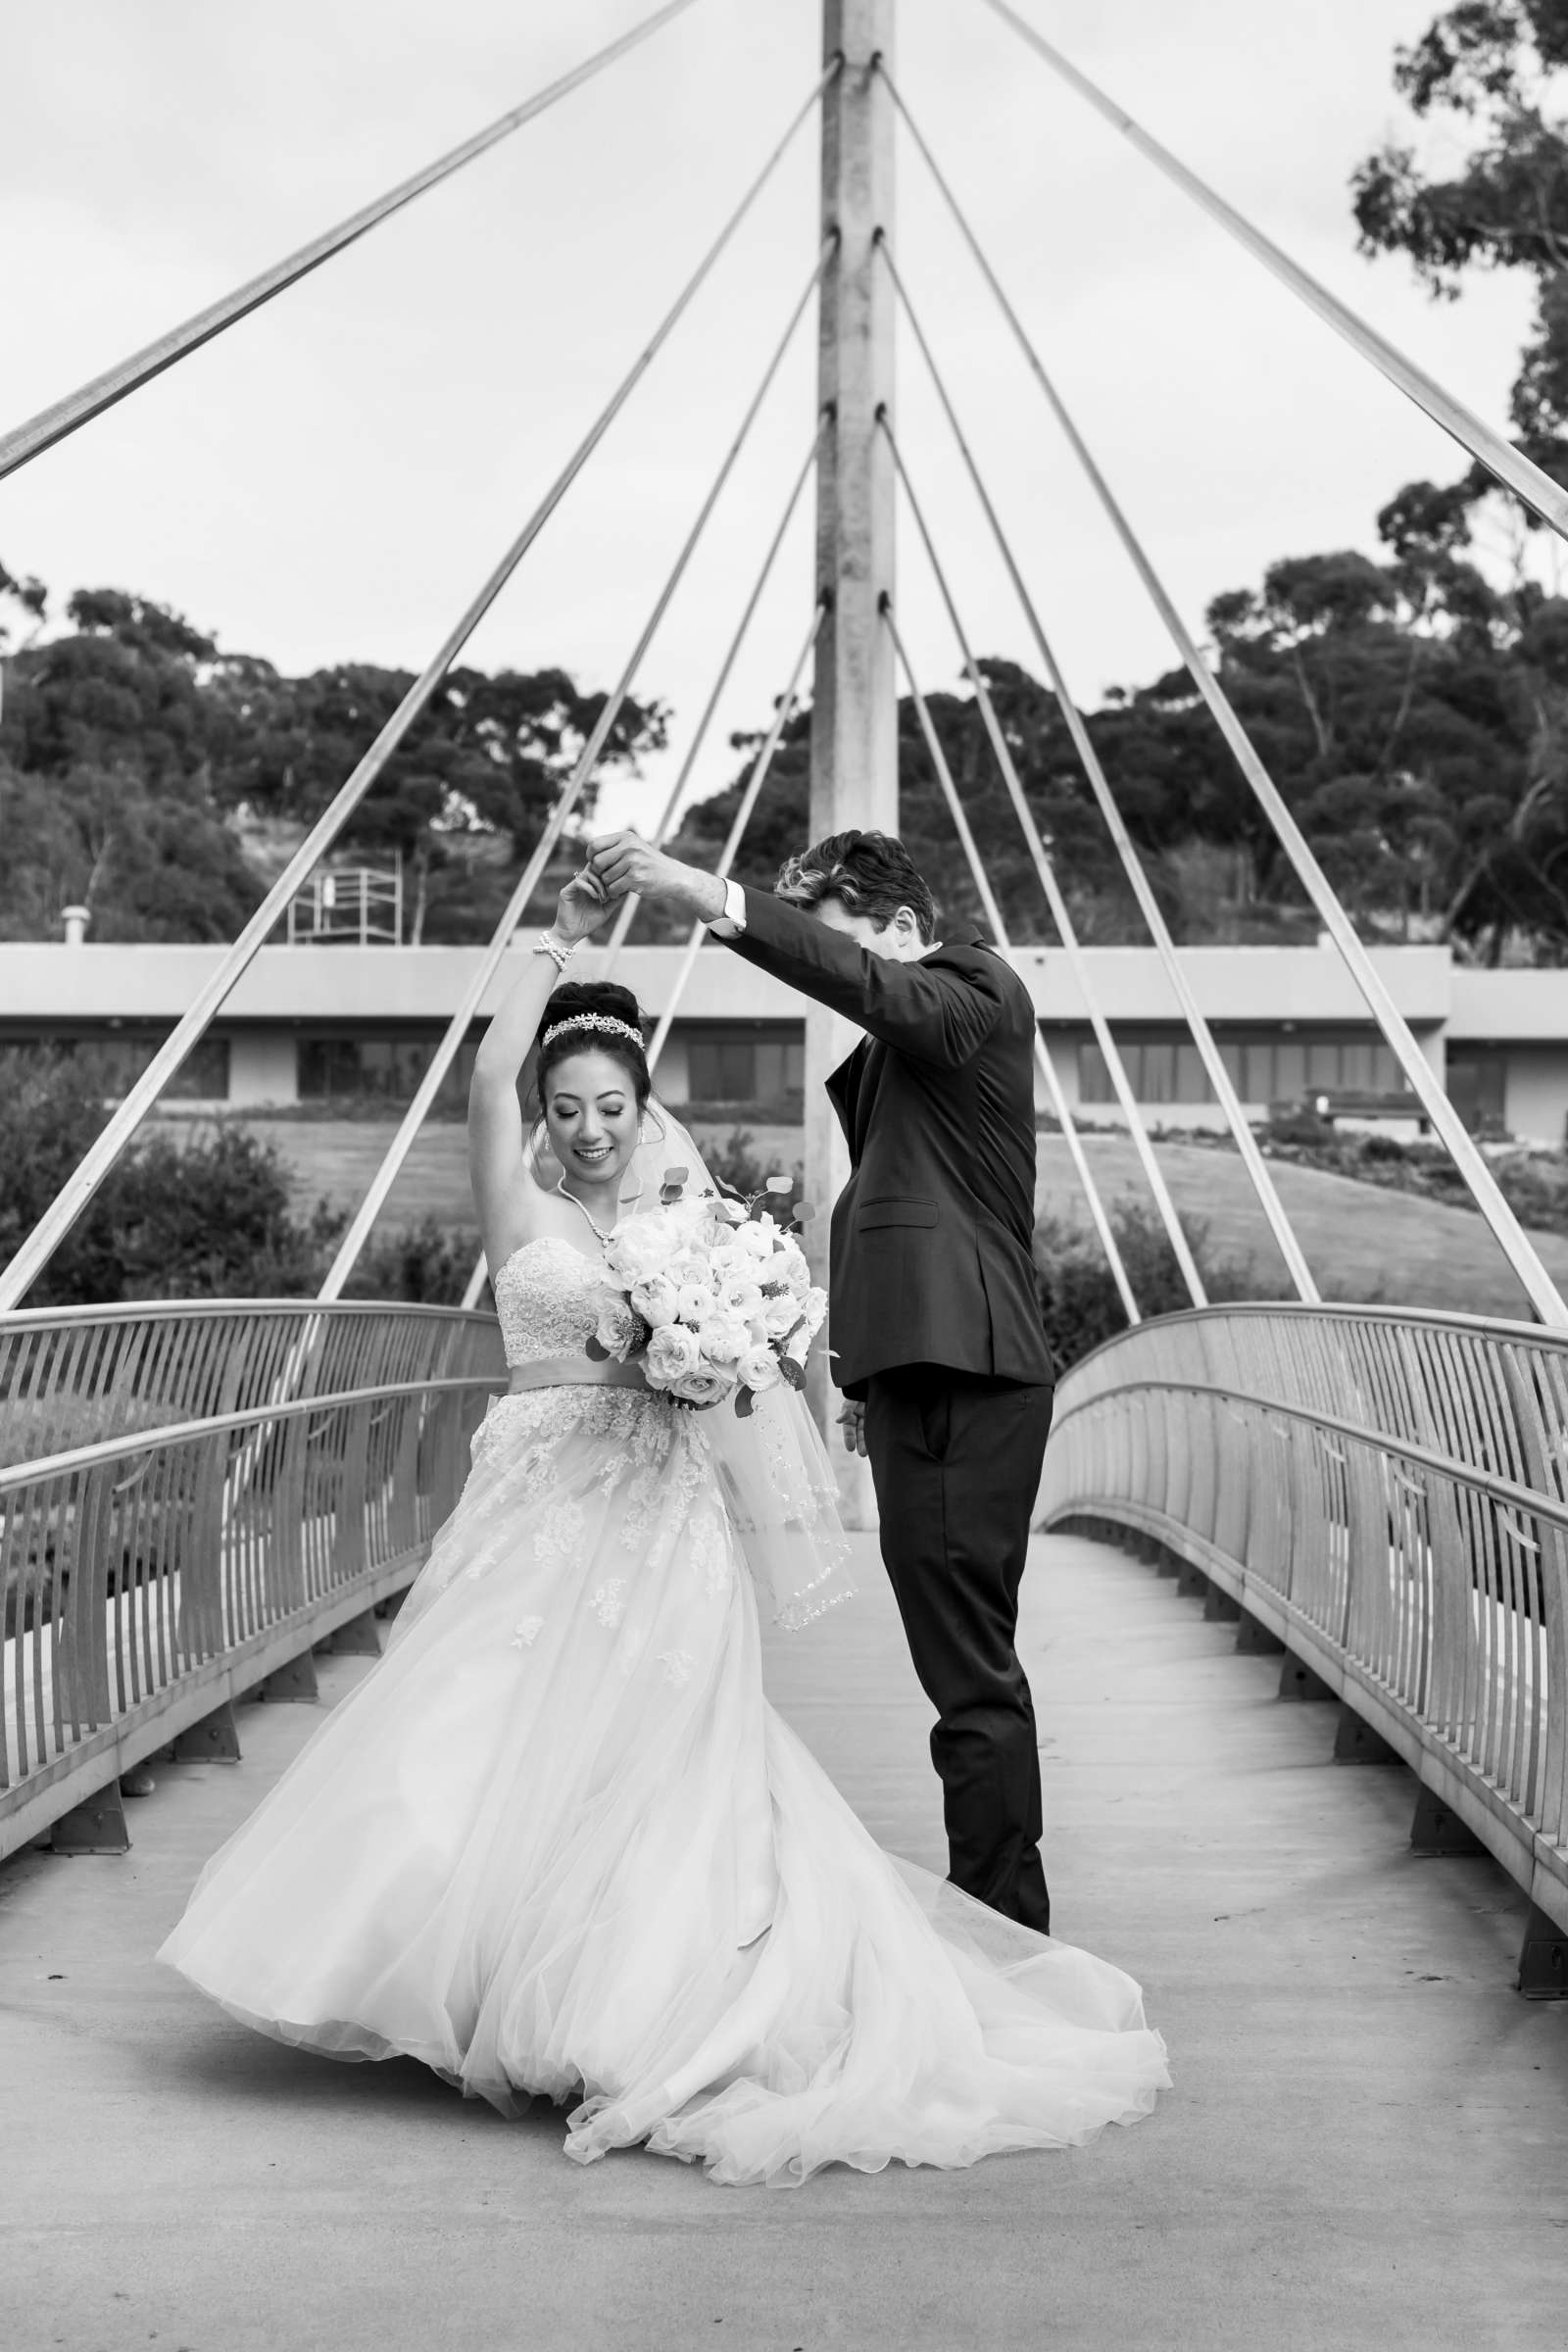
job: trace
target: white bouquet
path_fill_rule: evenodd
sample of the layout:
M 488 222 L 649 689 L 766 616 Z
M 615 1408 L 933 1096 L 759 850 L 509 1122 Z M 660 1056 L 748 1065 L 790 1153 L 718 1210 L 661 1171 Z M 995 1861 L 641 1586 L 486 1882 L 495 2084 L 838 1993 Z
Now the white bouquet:
M 691 1406 L 708 1407 L 734 1394 L 737 1413 L 750 1414 L 756 1396 L 783 1383 L 802 1389 L 808 1349 L 826 1315 L 826 1294 L 814 1285 L 795 1229 L 780 1223 L 761 1204 L 769 1197 L 790 1192 L 788 1178 L 770 1178 L 764 1192 L 747 1200 L 709 1193 L 685 1197 L 686 1169 L 670 1169 L 664 1177 L 658 1209 L 621 1220 L 609 1239 L 600 1314 L 587 1350 L 592 1358 L 639 1361 L 649 1385 Z M 794 1211 L 797 1221 L 811 1213 L 803 1206 Z

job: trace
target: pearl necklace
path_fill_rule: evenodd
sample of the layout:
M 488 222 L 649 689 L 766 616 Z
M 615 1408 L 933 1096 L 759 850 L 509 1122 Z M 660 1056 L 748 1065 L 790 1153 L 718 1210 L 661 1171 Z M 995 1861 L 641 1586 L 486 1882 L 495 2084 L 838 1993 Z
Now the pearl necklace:
M 558 1180 L 556 1191 L 578 1209 L 603 1247 L 608 1249 L 612 1237 L 598 1226 L 586 1204 L 577 1197 L 567 1192 L 563 1178 Z

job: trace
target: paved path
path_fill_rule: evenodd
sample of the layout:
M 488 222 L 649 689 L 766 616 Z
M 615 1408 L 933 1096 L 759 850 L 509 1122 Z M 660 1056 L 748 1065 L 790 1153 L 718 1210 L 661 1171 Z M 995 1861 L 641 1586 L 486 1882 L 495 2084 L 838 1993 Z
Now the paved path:
M 510 2126 L 408 2065 L 338 2067 L 247 2035 L 148 1961 L 201 1862 L 294 1752 L 318 1712 L 280 1704 L 242 1710 L 243 1764 L 174 1768 L 132 1813 L 133 1854 L 71 1862 L 29 1853 L 0 1871 L 0 2339 L 11 2352 L 1025 2352 L 1528 2351 L 1560 2344 L 1568 2244 L 1568 2006 L 1523 2004 L 1507 1987 L 1523 1906 L 1490 1861 L 1414 1861 L 1406 1849 L 1411 1788 L 1403 1771 L 1331 1766 L 1332 1709 L 1278 1703 L 1274 1663 L 1233 1654 L 1233 1634 L 1118 1554 L 1060 1540 L 1040 1544 L 1026 1587 L 1026 1648 L 1045 1729 L 1051 1864 L 1059 1930 L 1134 1970 L 1171 2045 L 1177 2087 L 1152 2119 L 1075 2154 L 996 2159 L 964 2174 L 826 2175 L 799 2192 L 722 2191 L 678 2166 L 627 2152 L 584 2173 L 564 2161 L 553 2115 Z M 860 1600 L 770 1651 L 773 1691 L 881 1838 L 926 1863 L 940 1862 L 938 1817 L 922 1745 L 926 1722 L 873 1561 Z M 364 1664 L 322 1660 L 323 1692 L 341 1694 Z

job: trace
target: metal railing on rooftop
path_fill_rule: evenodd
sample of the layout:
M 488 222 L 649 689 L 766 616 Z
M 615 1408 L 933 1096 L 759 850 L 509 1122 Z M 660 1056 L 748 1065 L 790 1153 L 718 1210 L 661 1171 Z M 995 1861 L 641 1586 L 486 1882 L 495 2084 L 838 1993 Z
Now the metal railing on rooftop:
M 506 1381 L 494 1318 L 455 1308 L 220 1300 L 12 1313 L 0 1318 L 0 1856 L 29 1841 L 119 1782 L 119 1777 L 410 1584 L 462 1488 L 469 1440 L 489 1395 Z
M 1124 1533 L 1192 1567 L 1298 1658 L 1402 1760 L 1443 1807 L 1512 1874 L 1533 1901 L 1520 1984 L 1538 1992 L 1568 1989 L 1568 1341 L 1534 1326 L 1401 1309 L 1238 1304 L 1172 1316 L 1129 1330 L 1072 1368 L 1063 1382 L 1042 1488 L 1042 1525 Z

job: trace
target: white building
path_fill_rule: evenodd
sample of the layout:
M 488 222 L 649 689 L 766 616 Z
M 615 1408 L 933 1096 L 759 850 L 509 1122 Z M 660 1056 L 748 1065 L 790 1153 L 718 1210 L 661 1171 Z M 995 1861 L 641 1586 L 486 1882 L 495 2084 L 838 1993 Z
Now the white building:
M 407 1100 L 477 959 L 477 949 L 335 946 L 264 948 L 170 1091 L 171 1103 L 253 1110 L 377 1095 Z M 1568 971 L 1481 971 L 1458 964 L 1440 947 L 1378 951 L 1375 957 L 1402 1013 L 1472 1124 L 1560 1144 L 1568 1115 Z M 1250 1110 L 1323 1092 L 1380 1096 L 1399 1091 L 1399 1073 L 1333 949 L 1223 947 L 1183 950 L 1185 964 Z M 122 1084 L 134 1075 L 220 959 L 218 947 L 0 943 L 0 1047 L 73 1041 L 111 1048 Z M 781 1106 L 803 1087 L 803 1028 L 799 999 L 719 947 L 700 954 L 658 1076 L 667 1100 Z M 1217 1122 L 1195 1052 L 1153 951 L 1117 948 L 1086 951 L 1102 1006 L 1112 1023 L 1136 1091 L 1154 1121 L 1174 1125 Z M 1118 1116 L 1082 1002 L 1059 950 L 1017 951 L 1068 1101 L 1105 1123 Z M 632 948 L 616 970 L 652 1016 L 662 1010 L 680 959 L 677 948 Z M 461 1103 L 467 1079 L 465 1054 L 448 1088 L 451 1106 Z M 586 978 L 602 967 L 603 953 L 585 950 L 572 968 Z M 488 1011 L 511 981 L 505 965 L 485 1003 Z

